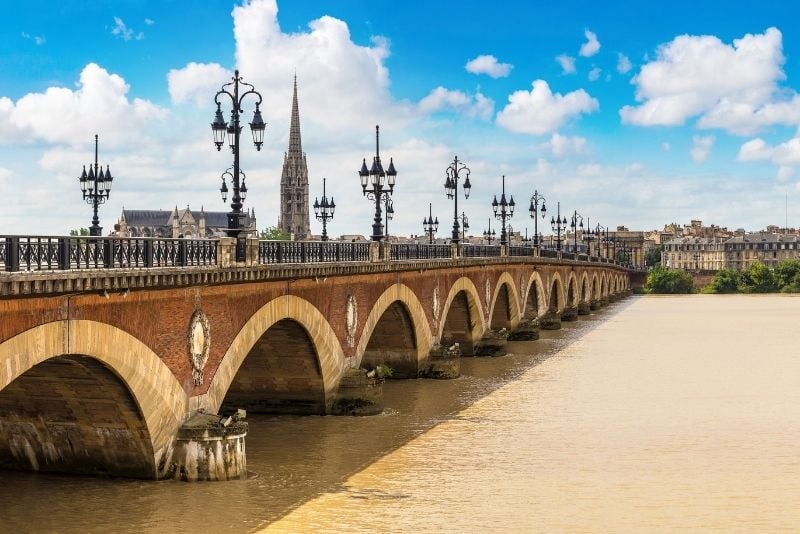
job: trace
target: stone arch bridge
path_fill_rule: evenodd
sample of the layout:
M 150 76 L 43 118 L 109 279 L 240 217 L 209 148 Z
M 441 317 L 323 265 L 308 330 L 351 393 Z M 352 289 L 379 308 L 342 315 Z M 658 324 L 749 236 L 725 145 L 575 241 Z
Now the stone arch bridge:
M 216 265 L 177 267 L 16 272 L 0 274 L 0 464 L 4 467 L 82 473 L 105 473 L 144 478 L 226 479 L 241 475 L 244 469 L 244 432 L 240 420 L 208 416 L 239 407 L 254 412 L 327 414 L 348 412 L 353 406 L 349 392 L 375 382 L 355 369 L 389 365 L 397 378 L 429 375 L 440 358 L 457 359 L 456 343 L 462 355 L 479 353 L 487 336 L 527 329 L 538 323 L 553 328 L 622 295 L 641 282 L 640 274 L 607 262 L 545 257 L 525 256 L 356 261 L 295 264 Z

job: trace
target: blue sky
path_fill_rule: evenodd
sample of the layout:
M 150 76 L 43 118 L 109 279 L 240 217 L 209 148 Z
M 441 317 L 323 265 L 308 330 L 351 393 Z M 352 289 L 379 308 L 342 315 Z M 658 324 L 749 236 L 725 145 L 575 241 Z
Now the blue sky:
M 101 134 L 100 161 L 111 165 L 116 181 L 109 203 L 101 208 L 102 223 L 109 230 L 122 208 L 170 208 L 176 205 L 225 210 L 217 191 L 219 174 L 229 165 L 230 154 L 212 149 L 209 127 L 214 91 L 236 67 L 264 93 L 268 127 L 264 151 L 242 150 L 250 193 L 246 205 L 255 208 L 261 228 L 277 223 L 279 171 L 287 144 L 292 75 L 298 74 L 303 145 L 308 155 L 312 198 L 320 193 L 323 175 L 338 202 L 332 233 L 370 233 L 370 203 L 359 195 L 357 172 L 362 157 L 371 157 L 373 124 L 382 124 L 382 155 L 393 156 L 399 171 L 392 233 L 418 234 L 430 201 L 441 221 L 453 216 L 442 186 L 445 167 L 456 153 L 472 168 L 473 194 L 462 206 L 477 234 L 485 227 L 502 173 L 521 208 L 535 188 L 549 199 L 605 225 L 650 229 L 695 218 L 724 226 L 757 229 L 784 221 L 784 198 L 789 195 L 789 225 L 800 225 L 800 111 L 797 20 L 800 9 L 790 2 L 766 2 L 756 8 L 751 2 L 460 2 L 369 2 L 275 1 L 221 2 L 89 2 L 67 0 L 55 3 L 31 1 L 6 11 L 0 26 L 0 188 L 17 201 L 0 212 L 0 233 L 58 234 L 89 223 L 90 209 L 82 203 L 76 177 L 90 158 L 93 133 Z M 511 221 L 516 229 L 533 226 L 523 209 Z

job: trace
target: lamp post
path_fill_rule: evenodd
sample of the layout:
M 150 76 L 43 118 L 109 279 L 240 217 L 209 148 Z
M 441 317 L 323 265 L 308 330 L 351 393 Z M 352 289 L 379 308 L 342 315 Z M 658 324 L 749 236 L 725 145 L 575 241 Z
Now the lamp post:
M 492 240 L 496 238 L 496 232 L 491 227 L 491 217 L 489 217 L 488 228 L 489 229 L 484 230 L 483 235 L 486 240 L 487 240 L 489 245 L 491 245 Z
M 530 205 L 529 210 L 530 216 L 534 221 L 535 229 L 534 227 L 533 243 L 535 248 L 539 248 L 540 244 L 538 237 L 538 221 L 537 216 L 540 212 L 543 219 L 546 214 L 545 198 L 535 190 L 533 195 L 530 200 Z M 541 201 L 541 208 L 538 206 Z
M 266 124 L 263 120 L 259 107 L 262 102 L 262 95 L 255 90 L 253 85 L 243 82 L 237 69 L 231 82 L 225 83 L 213 98 L 217 106 L 214 121 L 211 125 L 215 146 L 219 152 L 228 133 L 228 141 L 234 157 L 231 179 L 233 191 L 231 210 L 227 215 L 228 226 L 226 232 L 228 237 L 238 238 L 243 229 L 244 214 L 241 209 L 247 192 L 243 174 L 240 169 L 240 135 L 242 128 L 240 124 L 240 115 L 244 99 L 249 95 L 254 95 L 257 99 L 253 120 L 249 123 L 251 130 L 255 147 L 260 151 L 262 146 Z M 231 114 L 231 122 L 227 123 L 223 117 L 220 98 L 223 94 L 229 97 L 232 105 Z M 223 181 L 220 191 L 225 203 L 228 190 L 223 173 Z M 237 247 L 237 261 L 243 260 L 244 247 Z M 240 85 L 245 87 L 240 95 Z
M 577 237 L 578 227 L 582 231 L 584 227 L 583 218 L 575 209 L 571 218 L 570 227 L 573 232 L 573 253 L 577 255 Z M 580 221 L 578 224 L 578 219 Z
M 397 173 L 391 157 L 389 167 L 385 172 L 381 163 L 379 152 L 379 126 L 376 124 L 376 154 L 373 159 L 373 163 L 371 168 L 367 169 L 365 158 L 363 160 L 359 175 L 362 188 L 362 195 L 375 202 L 375 214 L 372 227 L 373 231 L 371 238 L 374 241 L 380 241 L 383 237 L 383 226 L 381 210 L 381 201 L 386 198 L 392 195 Z
M 461 219 L 461 240 L 464 241 L 466 232 L 469 228 L 469 220 L 463 211 L 462 210 Z
M 99 205 L 105 202 L 109 197 L 113 179 L 108 164 L 105 173 L 98 162 L 98 135 L 95 133 L 95 153 L 94 164 L 89 163 L 89 172 L 87 173 L 85 165 L 79 179 L 83 199 L 89 204 L 93 206 L 93 213 L 92 224 L 89 229 L 89 236 L 102 236 L 102 228 L 99 224 L 98 209 Z
M 493 200 L 492 205 L 493 211 L 496 219 L 500 220 L 502 225 L 501 232 L 500 243 L 501 247 L 507 245 L 508 239 L 506 227 L 506 220 L 511 219 L 514 213 L 515 203 L 512 194 L 509 201 L 506 200 L 505 191 L 505 177 L 503 174 L 502 179 L 502 189 L 500 202 L 497 201 L 496 194 Z
M 393 201 L 387 196 L 385 196 L 384 201 L 385 223 L 385 234 L 387 241 L 389 237 L 389 229 L 388 225 L 390 220 L 393 220 L 394 210 L 393 205 Z
M 433 243 L 433 235 L 437 232 L 439 224 L 438 216 L 434 219 L 432 215 L 432 203 L 429 203 L 429 215 L 427 218 L 423 218 L 423 225 L 424 231 L 428 236 L 430 245 Z
M 454 200 L 454 221 L 452 233 L 452 242 L 457 244 L 459 240 L 458 189 L 458 184 L 463 172 L 464 177 L 463 188 L 465 199 L 469 198 L 471 188 L 471 184 L 469 180 L 470 169 L 455 156 L 453 162 L 449 164 L 446 170 L 446 175 L 445 188 L 447 198 Z
M 597 241 L 596 252 L 596 256 L 601 257 L 601 238 L 603 233 L 602 230 L 604 227 L 598 223 L 593 230 L 590 226 L 589 229 L 589 234 Z
M 335 203 L 332 196 L 329 201 L 326 195 L 326 178 L 323 178 L 323 192 L 322 199 L 318 200 L 315 196 L 315 201 L 313 205 L 315 216 L 318 221 L 322 222 L 323 230 L 321 238 L 322 241 L 328 241 L 327 228 L 327 222 L 333 218 L 335 210 Z
M 556 232 L 557 237 L 556 240 L 556 250 L 559 251 L 561 250 L 561 234 L 566 230 L 567 221 L 565 216 L 562 218 L 560 214 L 560 201 L 557 204 L 557 214 L 555 218 L 551 217 L 551 226 L 553 231 Z

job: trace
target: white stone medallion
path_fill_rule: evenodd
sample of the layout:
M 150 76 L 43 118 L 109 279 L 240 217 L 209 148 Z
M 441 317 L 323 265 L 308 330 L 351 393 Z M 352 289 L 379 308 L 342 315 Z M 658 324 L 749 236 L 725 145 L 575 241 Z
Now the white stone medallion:
M 438 324 L 439 319 L 441 310 L 440 306 L 439 293 L 439 288 L 438 284 L 433 288 L 432 299 L 432 310 L 434 321 L 434 325 Z
M 491 303 L 491 291 L 489 279 L 487 278 L 485 281 L 485 303 L 486 313 L 488 314 L 490 309 Z
M 350 294 L 347 299 L 346 312 L 347 343 L 350 347 L 354 347 L 355 343 L 355 335 L 358 322 L 357 301 L 354 295 Z
M 207 317 L 202 310 L 197 309 L 193 314 L 190 321 L 187 338 L 187 345 L 192 371 L 193 381 L 195 386 L 199 386 L 203 384 L 204 378 L 204 369 L 208 360 L 211 340 L 210 335 L 210 325 Z

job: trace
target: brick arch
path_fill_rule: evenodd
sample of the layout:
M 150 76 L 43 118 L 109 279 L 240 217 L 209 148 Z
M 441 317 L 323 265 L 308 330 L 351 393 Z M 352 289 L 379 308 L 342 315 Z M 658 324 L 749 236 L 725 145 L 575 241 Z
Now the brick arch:
M 100 362 L 115 375 L 128 390 L 139 411 L 149 435 L 153 455 L 152 478 L 161 478 L 167 475 L 170 468 L 173 439 L 188 409 L 188 396 L 168 367 L 150 348 L 128 333 L 116 327 L 100 322 L 84 320 L 63 320 L 44 324 L 21 333 L 0 345 L 0 392 L 33 367 L 52 359 L 72 355 L 78 355 Z
M 520 307 L 519 303 L 518 290 L 511 275 L 507 272 L 503 272 L 498 279 L 493 292 L 492 300 L 489 311 L 490 323 L 494 322 L 494 315 L 496 311 L 500 312 L 501 310 L 494 310 L 504 287 L 508 298 L 507 306 L 508 304 L 507 327 L 513 327 L 519 324 L 520 317 Z
M 443 336 L 444 328 L 454 300 L 457 296 L 463 292 L 467 301 L 468 311 L 473 324 L 469 334 L 471 342 L 477 341 L 487 329 L 486 323 L 486 319 L 483 315 L 479 292 L 470 278 L 466 277 L 461 277 L 453 283 L 449 290 L 448 295 L 443 305 L 438 327 L 438 332 L 437 339 L 441 341 Z
M 429 355 L 433 340 L 428 321 L 421 303 L 412 290 L 404 284 L 396 283 L 384 291 L 374 304 L 364 324 L 355 353 L 356 368 L 360 365 L 376 327 L 386 311 L 398 301 L 402 305 L 410 320 L 415 341 L 417 363 Z
M 213 376 L 207 393 L 197 398 L 198 405 L 212 412 L 218 411 L 240 367 L 262 335 L 278 322 L 286 319 L 296 322 L 305 330 L 315 350 L 321 373 L 326 407 L 331 408 L 339 381 L 345 369 L 345 361 L 343 351 L 335 333 L 324 315 L 311 303 L 294 295 L 283 295 L 265 304 L 249 318 L 232 341 Z
M 560 314 L 566 306 L 565 289 L 559 273 L 555 271 L 550 278 L 549 282 L 550 286 L 548 292 L 548 312 L 555 312 Z
M 547 311 L 547 305 L 545 288 L 540 275 L 537 271 L 533 271 L 526 285 L 526 294 L 523 303 L 523 313 L 525 317 L 532 318 L 536 318 Z M 531 288 L 535 288 L 536 294 L 536 311 L 535 315 L 531 314 L 529 308 L 531 304 Z
M 565 294 L 566 296 L 566 306 L 572 307 L 576 307 L 580 300 L 580 296 L 577 278 L 574 271 L 570 271 L 567 278 Z M 569 301 L 570 290 L 572 290 L 572 301 Z

